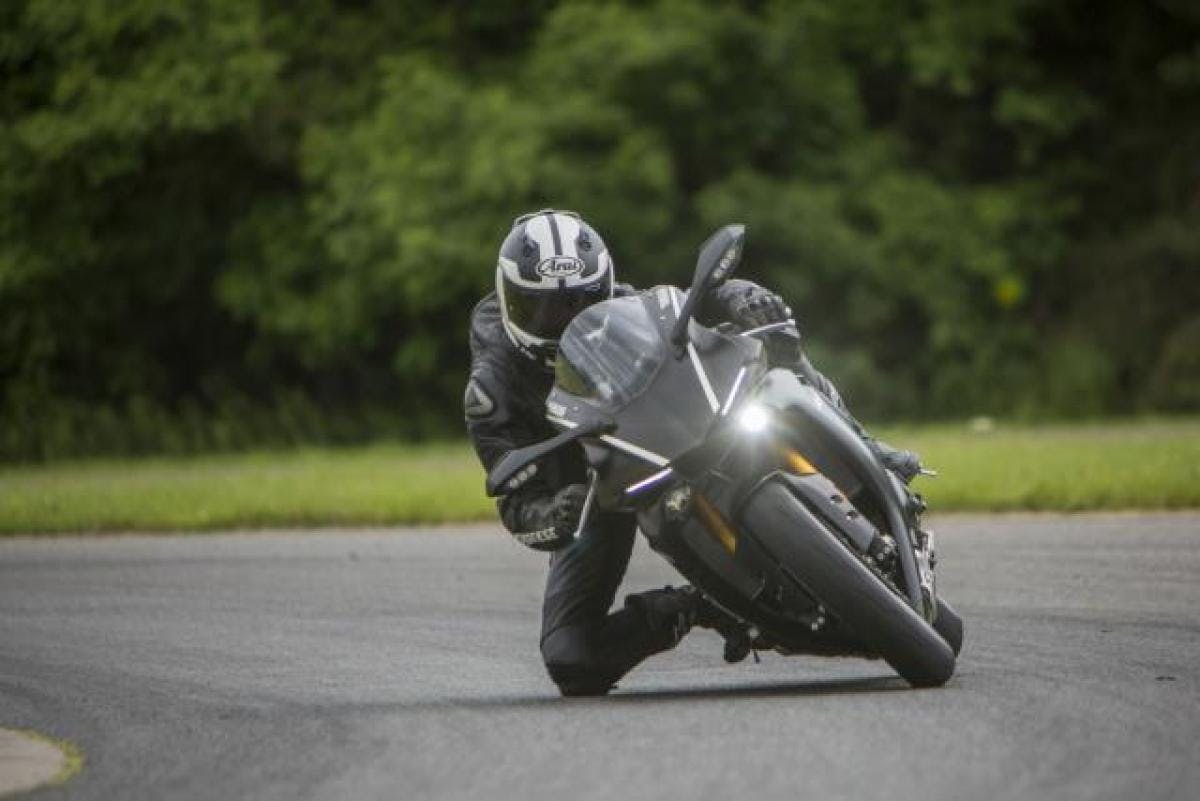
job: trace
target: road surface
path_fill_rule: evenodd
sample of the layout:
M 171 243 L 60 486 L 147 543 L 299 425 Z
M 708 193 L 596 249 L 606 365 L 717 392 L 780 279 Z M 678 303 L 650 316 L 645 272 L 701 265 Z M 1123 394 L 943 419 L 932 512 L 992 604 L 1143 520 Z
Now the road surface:
M 277 533 L 0 540 L 0 727 L 36 730 L 79 746 L 85 768 L 69 783 L 32 792 L 30 799 L 570 799 L 1085 799 L 1195 799 L 1200 794 L 1200 515 L 948 517 L 937 522 L 942 589 L 967 620 L 967 640 L 956 677 L 941 690 L 910 691 L 883 663 L 764 655 L 761 664 L 723 665 L 716 635 L 695 631 L 678 650 L 641 665 L 608 699 L 561 700 L 543 674 L 537 651 L 538 612 L 545 557 L 522 549 L 491 526 L 460 530 Z M 672 572 L 639 543 L 627 588 L 669 583 Z

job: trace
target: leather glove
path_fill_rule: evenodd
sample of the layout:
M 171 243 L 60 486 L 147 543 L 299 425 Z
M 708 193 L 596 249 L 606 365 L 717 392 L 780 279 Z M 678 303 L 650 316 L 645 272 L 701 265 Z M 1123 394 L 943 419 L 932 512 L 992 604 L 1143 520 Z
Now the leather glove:
M 920 473 L 922 467 L 919 455 L 911 451 L 897 449 L 879 440 L 874 440 L 874 448 L 882 464 L 901 478 L 906 484 L 911 482 L 914 477 Z
M 519 542 L 533 549 L 543 551 L 556 551 L 570 544 L 579 525 L 589 488 L 582 484 L 571 484 L 559 490 L 552 499 L 549 520 L 550 525 L 542 529 L 526 532 L 516 532 L 512 535 Z
M 761 287 L 754 286 L 745 291 L 730 304 L 730 310 L 735 322 L 746 330 L 780 322 L 784 322 L 791 318 L 792 312 L 780 296 Z
M 555 497 L 553 516 L 555 529 L 561 538 L 570 541 L 578 528 L 588 492 L 587 486 L 583 484 L 571 484 L 559 490 Z

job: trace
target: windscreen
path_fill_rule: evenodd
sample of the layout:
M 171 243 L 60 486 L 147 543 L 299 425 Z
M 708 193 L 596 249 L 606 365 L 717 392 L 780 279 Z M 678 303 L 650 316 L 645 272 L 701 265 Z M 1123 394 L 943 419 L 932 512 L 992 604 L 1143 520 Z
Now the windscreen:
M 563 390 L 592 401 L 603 408 L 614 410 L 625 406 L 648 386 L 663 361 L 663 346 L 656 326 L 649 316 L 640 297 L 634 296 L 610 300 L 587 308 L 570 323 L 560 340 L 556 368 L 556 382 Z

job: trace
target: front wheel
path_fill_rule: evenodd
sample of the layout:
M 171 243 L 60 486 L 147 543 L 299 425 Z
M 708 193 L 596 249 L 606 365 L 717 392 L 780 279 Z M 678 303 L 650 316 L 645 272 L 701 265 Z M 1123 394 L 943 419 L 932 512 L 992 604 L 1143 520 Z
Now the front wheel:
M 746 533 L 754 537 L 804 591 L 815 598 L 894 668 L 909 683 L 917 687 L 942 686 L 955 670 L 955 652 L 939 633 L 873 573 L 781 483 L 769 480 L 755 492 L 740 514 Z
M 962 619 L 948 603 L 939 597 L 937 615 L 933 626 L 951 647 L 957 658 L 961 650 L 964 634 L 964 627 Z

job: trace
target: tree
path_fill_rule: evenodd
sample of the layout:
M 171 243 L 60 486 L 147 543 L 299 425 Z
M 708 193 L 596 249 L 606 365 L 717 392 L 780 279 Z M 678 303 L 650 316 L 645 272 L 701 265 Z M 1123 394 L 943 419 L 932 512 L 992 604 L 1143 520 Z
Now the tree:
M 769 2 L 355 3 L 337 0 L 59 3 L 23 0 L 0 7 L 0 420 L 0 457 L 197 448 L 457 431 L 469 308 L 491 285 L 496 247 L 515 214 L 544 206 L 576 208 L 603 230 L 624 279 L 640 284 L 680 280 L 709 229 L 734 219 L 750 224 L 745 275 L 783 290 L 800 314 L 810 349 L 866 416 L 1067 415 L 1196 408 L 1194 344 L 1200 274 L 1200 14 L 1190 2 L 881 0 Z

